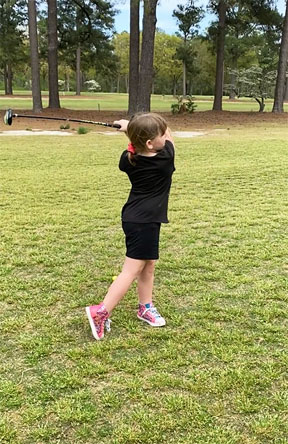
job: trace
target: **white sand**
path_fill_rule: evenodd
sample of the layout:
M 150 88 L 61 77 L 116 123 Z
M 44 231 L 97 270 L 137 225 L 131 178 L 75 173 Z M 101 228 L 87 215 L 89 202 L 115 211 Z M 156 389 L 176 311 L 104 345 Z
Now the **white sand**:
M 9 131 L 4 131 L 0 132 L 0 136 L 44 136 L 53 136 L 51 135 L 60 136 L 70 136 L 78 133 L 74 133 L 63 131 L 29 130 L 11 130 Z M 195 131 L 175 131 L 171 134 L 175 137 L 185 138 L 189 138 L 201 136 L 205 135 L 205 132 Z M 108 131 L 104 132 L 95 132 L 96 134 L 100 134 L 112 136 L 118 136 L 124 134 L 117 131 Z
M 68 136 L 72 135 L 72 133 L 59 131 L 51 131 L 31 130 L 33 131 L 27 130 L 12 130 L 10 131 L 6 131 L 0 132 L 0 136 L 37 136 L 41 135 L 48 136 L 52 135 L 63 136 Z

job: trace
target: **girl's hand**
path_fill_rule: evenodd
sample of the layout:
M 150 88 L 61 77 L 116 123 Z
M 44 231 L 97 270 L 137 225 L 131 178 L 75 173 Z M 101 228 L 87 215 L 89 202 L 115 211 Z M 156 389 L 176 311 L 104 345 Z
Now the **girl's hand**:
M 125 132 L 127 131 L 127 125 L 128 127 L 129 120 L 123 119 L 117 121 L 117 120 L 112 123 L 115 124 L 121 125 L 121 128 L 118 129 L 118 131 Z
M 168 140 L 173 143 L 174 146 L 174 141 L 172 137 L 171 132 L 169 128 L 167 128 L 165 133 L 165 137 L 167 141 Z

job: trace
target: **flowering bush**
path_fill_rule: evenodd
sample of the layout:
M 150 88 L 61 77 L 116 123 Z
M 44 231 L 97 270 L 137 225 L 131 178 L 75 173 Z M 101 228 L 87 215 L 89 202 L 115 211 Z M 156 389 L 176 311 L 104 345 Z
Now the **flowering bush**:
M 65 86 L 65 81 L 60 79 L 58 81 L 58 86 L 60 90 L 64 90 Z
M 93 92 L 99 91 L 101 90 L 101 86 L 100 85 L 97 81 L 93 80 L 87 80 L 89 81 L 85 81 L 85 83 L 87 86 L 88 91 Z

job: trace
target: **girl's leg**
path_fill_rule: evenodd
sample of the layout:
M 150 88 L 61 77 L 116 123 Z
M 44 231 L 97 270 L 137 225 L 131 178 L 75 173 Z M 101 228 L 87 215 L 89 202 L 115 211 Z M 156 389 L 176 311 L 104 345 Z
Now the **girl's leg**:
M 144 267 L 138 277 L 137 282 L 139 301 L 140 304 L 144 305 L 152 302 L 152 297 L 154 281 L 154 272 L 155 268 L 156 260 L 147 260 Z
M 156 261 L 154 260 L 147 260 L 145 266 L 139 275 L 137 280 L 138 282 L 139 307 L 137 315 L 138 318 L 146 322 L 150 325 L 154 327 L 160 327 L 165 325 L 166 323 L 165 319 L 161 316 L 156 308 L 152 302 L 152 296 L 154 280 L 154 273 Z
M 116 279 L 111 285 L 103 301 L 103 303 L 109 313 L 111 312 L 127 292 L 133 282 L 141 273 L 145 266 L 146 262 L 145 260 L 139 260 L 126 257 L 124 263 L 123 267 L 121 272 Z

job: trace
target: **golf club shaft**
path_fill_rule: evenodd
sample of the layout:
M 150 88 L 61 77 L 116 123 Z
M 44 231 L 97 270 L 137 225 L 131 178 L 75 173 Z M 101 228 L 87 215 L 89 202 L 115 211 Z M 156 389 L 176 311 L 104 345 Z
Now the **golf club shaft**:
M 15 118 L 19 117 L 20 118 L 44 119 L 47 120 L 55 120 L 59 121 L 74 122 L 81 123 L 98 125 L 120 129 L 122 125 L 116 124 L 112 124 L 103 122 L 99 122 L 88 120 L 75 119 L 71 118 L 54 117 L 42 116 L 26 115 L 16 114 L 12 114 L 12 117 Z

